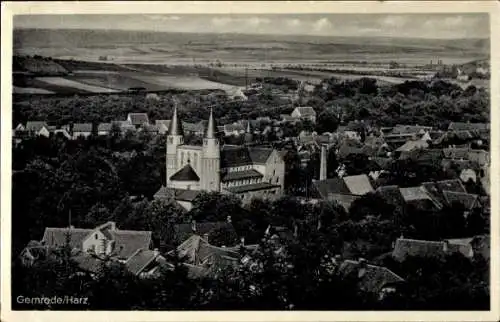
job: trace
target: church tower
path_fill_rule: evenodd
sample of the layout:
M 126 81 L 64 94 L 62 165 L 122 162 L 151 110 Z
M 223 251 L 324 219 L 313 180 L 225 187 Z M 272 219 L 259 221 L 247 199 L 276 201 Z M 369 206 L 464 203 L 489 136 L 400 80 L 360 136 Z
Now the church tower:
M 167 137 L 166 150 L 166 179 L 167 187 L 171 186 L 170 185 L 170 177 L 177 172 L 177 147 L 183 144 L 183 134 L 182 123 L 178 117 L 177 112 L 177 105 L 175 105 L 173 115 L 170 123 Z
M 220 191 L 220 146 L 219 141 L 216 137 L 215 124 L 212 110 L 211 108 L 209 118 L 207 131 L 203 141 L 202 151 L 201 184 L 201 189 L 208 191 Z

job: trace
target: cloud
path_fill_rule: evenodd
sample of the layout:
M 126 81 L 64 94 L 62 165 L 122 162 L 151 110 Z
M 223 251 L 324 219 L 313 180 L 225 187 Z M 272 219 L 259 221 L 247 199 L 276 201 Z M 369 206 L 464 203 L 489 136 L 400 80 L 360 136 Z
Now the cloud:
M 295 18 L 296 19 L 290 19 L 286 20 L 286 25 L 289 27 L 298 27 L 302 24 L 300 20 Z
M 257 27 L 263 24 L 267 24 L 270 23 L 270 19 L 266 18 L 252 17 L 253 18 L 248 18 L 246 21 L 250 26 Z
M 313 23 L 313 30 L 317 32 L 320 32 L 325 30 L 331 27 L 331 22 L 326 18 L 323 18 L 319 19 Z
M 148 17 L 153 20 L 168 21 L 176 21 L 181 20 L 181 17 L 177 16 L 169 16 L 157 15 L 153 15 Z
M 459 26 L 464 24 L 465 21 L 464 20 L 462 16 L 457 16 L 453 17 L 448 17 L 444 19 L 444 25 L 451 27 Z
M 232 19 L 228 17 L 215 17 L 211 19 L 211 23 L 216 26 L 225 26 L 232 22 Z
M 407 18 L 400 16 L 395 16 L 391 15 L 384 18 L 380 21 L 383 25 L 393 27 L 400 27 L 406 24 L 407 22 Z

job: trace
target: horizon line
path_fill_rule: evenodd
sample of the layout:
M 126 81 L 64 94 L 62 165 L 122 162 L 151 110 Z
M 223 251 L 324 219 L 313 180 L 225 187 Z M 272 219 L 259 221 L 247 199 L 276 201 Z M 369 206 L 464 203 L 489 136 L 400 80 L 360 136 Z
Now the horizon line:
M 453 37 L 449 38 L 437 37 L 426 37 L 428 36 L 420 37 L 416 36 L 408 37 L 397 36 L 377 35 L 365 36 L 359 35 L 327 35 L 305 34 L 294 34 L 272 33 L 254 33 L 232 32 L 207 32 L 201 31 L 197 32 L 187 31 L 171 31 L 155 30 L 141 29 L 95 28 L 76 28 L 46 27 L 40 28 L 17 26 L 19 27 L 13 26 L 13 31 L 20 30 L 68 30 L 91 31 L 120 31 L 127 32 L 127 31 L 138 32 L 164 34 L 196 34 L 225 35 L 238 35 L 261 36 L 280 36 L 284 37 L 291 36 L 314 37 L 323 38 L 377 38 L 400 39 L 414 39 L 437 40 L 491 40 L 491 34 L 487 37 Z

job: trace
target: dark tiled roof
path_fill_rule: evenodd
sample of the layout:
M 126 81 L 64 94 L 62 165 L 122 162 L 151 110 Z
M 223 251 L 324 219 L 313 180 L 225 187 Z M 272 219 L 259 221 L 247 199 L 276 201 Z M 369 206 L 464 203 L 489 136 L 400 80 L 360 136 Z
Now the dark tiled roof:
M 154 198 L 157 199 L 169 199 L 174 197 L 174 190 L 172 189 L 170 189 L 165 186 L 161 186 L 159 190 L 155 193 Z
M 76 255 L 71 257 L 71 258 L 78 266 L 81 270 L 92 273 L 96 274 L 100 271 L 104 264 L 104 262 L 100 259 L 95 256 L 81 252 Z
M 202 235 L 208 234 L 210 239 L 210 234 L 222 228 L 227 229 L 236 233 L 234 227 L 231 223 L 224 221 L 219 221 L 217 222 L 200 222 L 195 224 L 196 230 L 196 234 L 203 236 Z M 177 224 L 174 229 L 175 231 L 176 239 L 181 242 L 184 241 L 193 235 L 193 224 L 189 223 L 183 224 Z
M 333 178 L 322 180 L 314 181 L 313 186 L 319 194 L 321 198 L 326 199 L 328 198 L 329 194 L 334 193 L 346 194 L 350 194 L 350 191 L 345 183 L 343 179 L 336 177 L 338 178 Z
M 44 127 L 48 128 L 47 123 L 43 121 L 28 121 L 26 124 L 26 130 L 29 131 L 39 131 Z
M 170 177 L 170 180 L 175 181 L 199 181 L 200 179 L 199 177 L 189 163 L 182 168 Z
M 423 126 L 415 125 L 403 125 L 399 124 L 392 128 L 391 134 L 408 134 L 419 133 L 421 130 L 428 131 L 432 129 L 432 127 Z
M 451 122 L 449 125 L 448 130 L 451 131 L 455 131 L 474 130 L 489 130 L 490 126 L 488 123 L 475 123 L 455 122 Z
M 138 248 L 147 249 L 150 247 L 152 240 L 152 235 L 151 231 L 141 231 L 119 230 L 114 231 L 110 231 L 116 244 L 117 253 L 118 257 L 123 258 L 127 258 L 131 256 Z
M 405 202 L 405 201 L 400 191 L 398 186 L 394 185 L 389 185 L 391 186 L 383 186 L 379 187 L 376 189 L 376 193 L 382 197 L 386 202 L 395 206 L 403 206 Z
M 367 292 L 378 293 L 386 286 L 392 286 L 398 283 L 404 282 L 404 279 L 385 267 L 368 264 L 362 265 L 358 261 L 350 260 L 344 260 L 340 265 L 339 271 L 345 275 L 355 274 L 359 279 L 360 288 Z
M 149 123 L 149 119 L 148 118 L 147 113 L 130 113 L 129 112 L 128 117 L 133 125 L 141 125 L 145 123 Z
M 256 170 L 252 169 L 248 170 L 228 172 L 222 176 L 221 181 L 225 182 L 233 180 L 239 180 L 251 178 L 262 178 L 263 176 L 261 173 Z
M 274 150 L 270 148 L 250 147 L 248 149 L 252 163 L 257 164 L 255 163 L 264 164 L 268 161 L 267 160 L 273 151 Z
M 177 189 L 173 189 L 174 191 L 174 198 L 175 200 L 192 202 L 202 191 L 197 190 Z
M 362 196 L 357 195 L 345 194 L 331 193 L 329 194 L 328 195 L 328 200 L 337 202 L 340 205 L 347 211 L 349 211 L 350 207 L 353 202 L 361 197 Z
M 478 195 L 474 194 L 465 193 L 448 191 L 444 191 L 443 194 L 445 198 L 449 205 L 451 205 L 456 202 L 462 205 L 466 210 L 470 210 L 477 204 L 478 200 Z
M 159 125 L 163 125 L 168 129 L 170 125 L 171 120 L 156 120 L 155 123 L 156 126 L 159 127 L 161 126 Z
M 438 188 L 442 191 L 462 192 L 466 193 L 466 189 L 465 188 L 461 182 L 460 179 L 450 179 L 452 180 L 447 180 L 437 181 L 436 184 Z
M 194 123 L 182 122 L 182 126 L 185 131 L 190 132 L 204 132 L 204 127 L 202 122 L 196 123 Z
M 120 230 L 116 230 L 110 230 L 106 231 L 107 237 L 115 241 L 115 247 L 118 257 L 123 258 L 127 258 L 138 249 L 141 248 L 148 249 L 151 243 L 151 231 L 140 231 Z M 83 241 L 96 229 L 64 228 L 46 228 L 42 241 L 44 241 L 47 246 L 56 247 L 64 246 L 66 242 L 66 237 L 69 232 L 71 237 L 69 245 L 73 248 L 81 249 Z
M 225 261 L 233 262 L 237 262 L 239 256 L 238 252 L 231 249 L 221 247 L 217 247 L 209 244 L 208 241 L 198 235 L 193 235 L 190 237 L 176 248 L 180 258 L 184 260 L 187 264 L 196 265 L 213 265 L 222 264 L 225 266 Z
M 454 159 L 468 159 L 468 155 L 469 149 L 467 148 L 446 148 L 444 149 L 443 150 L 443 154 L 445 158 Z
M 396 240 L 392 255 L 397 261 L 403 261 L 408 257 L 427 257 L 442 258 L 445 256 L 455 253 L 460 253 L 466 257 L 470 257 L 472 250 L 472 245 L 464 240 L 452 239 L 445 241 L 433 241 L 409 239 L 400 238 Z
M 110 131 L 112 127 L 112 123 L 100 123 L 98 126 L 98 132 L 104 132 L 102 131 L 108 132 Z
M 125 263 L 126 268 L 134 275 L 139 275 L 145 267 L 155 260 L 159 254 L 154 251 L 146 249 L 146 250 L 142 249 L 138 249 L 135 253 L 130 256 Z
M 302 107 L 297 107 L 298 110 L 302 117 L 303 116 L 315 116 L 316 114 L 316 113 L 312 107 L 304 106 Z
M 73 132 L 92 132 L 92 124 L 90 123 L 75 123 L 73 126 Z
M 396 260 L 401 261 L 405 259 L 410 256 L 415 257 L 439 257 L 445 255 L 444 248 L 446 243 L 439 241 L 431 241 L 400 238 L 396 240 L 392 255 Z
M 257 183 L 245 185 L 230 187 L 226 187 L 225 190 L 229 191 L 229 192 L 237 194 L 238 193 L 242 193 L 251 191 L 266 190 L 280 187 L 280 185 L 277 185 L 271 184 L 267 182 L 259 182 L 261 183 Z
M 49 227 L 45 229 L 45 231 L 42 240 L 47 246 L 52 247 L 63 247 L 66 243 L 66 237 L 69 233 L 70 237 L 69 244 L 71 248 L 81 248 L 83 240 L 93 231 L 93 229 L 71 228 L 55 228 Z
M 248 148 L 239 146 L 234 146 L 224 145 L 221 150 L 221 168 L 234 167 L 248 165 L 252 165 L 252 160 L 249 153 Z

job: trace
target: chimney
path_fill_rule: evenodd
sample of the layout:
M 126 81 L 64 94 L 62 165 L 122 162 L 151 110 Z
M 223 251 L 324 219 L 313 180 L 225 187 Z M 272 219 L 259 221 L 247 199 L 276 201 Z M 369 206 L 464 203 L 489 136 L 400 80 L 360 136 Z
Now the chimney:
M 444 240 L 443 243 L 443 250 L 445 253 L 448 252 L 449 248 L 449 242 L 448 240 Z
M 367 265 L 366 260 L 363 258 L 359 258 L 358 263 L 359 267 L 358 274 L 358 278 L 362 278 L 366 273 L 366 269 Z
M 321 148 L 321 152 L 320 169 L 320 173 L 319 180 L 323 180 L 327 179 L 327 150 L 326 145 L 322 145 Z
M 191 225 L 191 229 L 193 233 L 196 233 L 196 221 L 194 220 L 192 220 Z
M 240 242 L 241 246 L 245 246 L 245 239 L 243 236 L 240 240 Z

